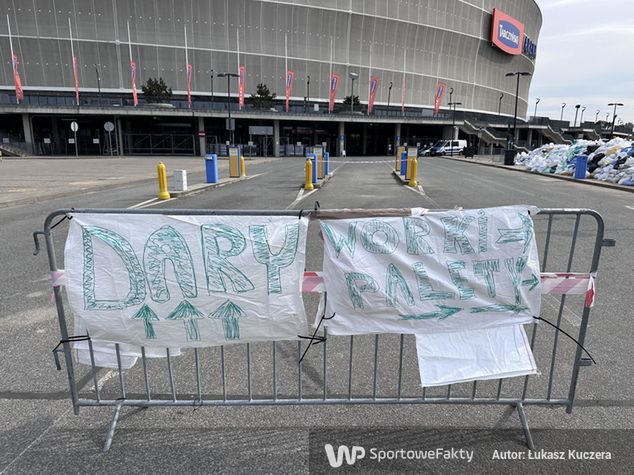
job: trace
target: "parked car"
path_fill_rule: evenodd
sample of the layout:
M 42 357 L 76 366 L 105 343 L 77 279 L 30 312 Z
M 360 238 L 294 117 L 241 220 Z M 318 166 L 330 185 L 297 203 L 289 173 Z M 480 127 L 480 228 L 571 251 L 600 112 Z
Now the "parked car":
M 435 156 L 455 155 L 459 155 L 463 153 L 464 148 L 468 146 L 466 140 L 447 140 L 438 142 L 430 149 L 430 155 Z

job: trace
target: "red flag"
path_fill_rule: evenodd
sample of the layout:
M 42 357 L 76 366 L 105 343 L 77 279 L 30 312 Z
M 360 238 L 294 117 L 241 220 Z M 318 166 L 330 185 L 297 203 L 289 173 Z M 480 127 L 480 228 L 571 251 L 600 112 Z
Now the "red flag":
M 442 100 L 443 95 L 446 88 L 446 83 L 442 82 L 439 82 L 438 85 L 435 97 L 434 110 L 434 116 L 438 113 Z
M 76 104 L 79 105 L 79 86 L 78 82 L 77 65 L 77 60 L 75 56 L 73 56 L 73 69 L 75 88 Z
M 13 61 L 13 70 L 14 80 L 16 92 L 16 98 L 19 102 L 24 99 L 24 96 L 21 81 L 19 74 L 18 67 L 19 62 L 16 54 L 13 54 L 12 63 Z
M 239 107 L 241 110 L 244 106 L 245 84 L 245 66 L 243 65 L 239 67 Z
M 404 115 L 405 111 L 405 99 L 406 87 L 405 74 L 403 74 L 402 83 L 402 112 Z
M 330 79 L 330 87 L 329 89 L 330 95 L 329 112 L 333 112 L 338 87 L 340 79 L 340 76 L 336 73 L 332 73 Z
M 369 91 L 368 114 L 372 113 L 375 99 L 378 89 L 379 82 L 379 78 L 373 75 L 370 79 Z
M 290 111 L 289 110 L 289 101 L 292 89 L 294 79 L 295 75 L 294 71 L 290 70 L 288 70 L 286 76 L 286 112 Z
M 188 108 L 191 108 L 191 88 L 192 70 L 192 66 L 191 64 L 187 64 L 186 70 L 187 80 L 187 96 Z
M 138 98 L 137 91 L 135 83 L 136 77 L 136 63 L 133 61 L 130 62 L 131 74 L 132 93 L 133 97 L 133 105 L 136 107 L 138 104 Z

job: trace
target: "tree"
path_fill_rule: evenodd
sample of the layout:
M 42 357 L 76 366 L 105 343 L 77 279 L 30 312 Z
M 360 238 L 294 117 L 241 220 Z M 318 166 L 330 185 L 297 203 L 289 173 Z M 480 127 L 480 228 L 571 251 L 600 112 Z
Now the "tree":
M 252 103 L 255 108 L 262 109 L 268 109 L 272 108 L 276 95 L 275 93 L 271 93 L 267 85 L 259 83 L 256 90 L 256 94 L 251 94 L 250 102 Z
M 351 96 L 349 95 L 345 97 L 343 103 L 345 105 L 350 105 L 351 103 Z M 359 98 L 359 96 L 355 95 L 354 98 L 354 105 L 356 106 L 361 104 Z
M 152 78 L 148 78 L 145 84 L 141 87 L 143 95 L 147 102 L 158 103 L 168 101 L 172 98 L 172 89 L 167 87 L 162 77 L 158 79 Z

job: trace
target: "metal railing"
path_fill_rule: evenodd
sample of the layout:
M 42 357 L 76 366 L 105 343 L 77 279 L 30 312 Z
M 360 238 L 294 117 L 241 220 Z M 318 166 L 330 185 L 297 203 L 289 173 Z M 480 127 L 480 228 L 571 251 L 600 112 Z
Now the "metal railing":
M 524 408 L 530 405 L 564 407 L 569 414 L 573 408 L 581 368 L 591 365 L 580 347 L 585 344 L 591 308 L 582 296 L 544 295 L 541 315 L 576 339 L 578 346 L 548 326 L 534 324 L 528 331 L 531 347 L 542 374 L 486 381 L 477 381 L 432 388 L 421 388 L 416 359 L 414 336 L 391 334 L 331 337 L 322 329 L 323 343 L 301 357 L 309 344 L 300 340 L 268 343 L 254 343 L 188 350 L 176 358 L 167 349 L 164 361 L 147 358 L 145 348 L 141 348 L 141 364 L 127 370 L 122 369 L 120 347 L 116 344 L 117 378 L 106 378 L 103 386 L 99 383 L 101 369 L 96 366 L 90 340 L 91 366 L 75 365 L 72 353 L 72 337 L 68 329 L 70 323 L 60 286 L 53 286 L 61 337 L 58 352 L 63 354 L 68 380 L 70 398 L 76 415 L 82 407 L 113 407 L 114 411 L 103 450 L 110 447 L 119 415 L 122 407 L 186 406 L 190 407 L 215 406 L 405 404 L 423 404 L 502 405 L 516 408 L 529 448 L 534 448 Z M 604 239 L 604 223 L 596 211 L 579 209 L 543 209 L 534 218 L 542 272 L 582 273 L 594 276 L 598 269 L 602 247 L 615 245 L 613 241 Z M 44 235 L 51 273 L 58 270 L 52 230 L 56 221 L 70 213 L 112 213 L 124 215 L 127 222 L 139 214 L 196 215 L 243 215 L 298 216 L 298 211 L 192 210 L 65 209 L 53 212 L 45 219 L 44 230 L 34 233 L 37 254 L 39 250 L 38 235 Z M 299 211 L 312 220 L 337 217 L 337 211 Z M 382 210 L 381 215 L 407 216 L 412 210 Z M 363 216 L 377 215 L 377 210 L 360 210 Z

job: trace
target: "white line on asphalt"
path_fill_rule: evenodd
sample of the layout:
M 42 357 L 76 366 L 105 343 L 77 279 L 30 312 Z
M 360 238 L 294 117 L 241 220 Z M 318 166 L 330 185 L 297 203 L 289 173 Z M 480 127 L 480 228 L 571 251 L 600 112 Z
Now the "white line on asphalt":
M 626 205 L 624 206 L 629 209 L 634 211 L 634 206 L 630 206 Z
M 176 200 L 178 198 L 171 198 L 167 200 L 158 200 L 143 205 L 142 203 L 137 206 L 135 205 L 136 206 L 131 209 L 139 209 L 146 208 L 154 206 L 158 204 L 165 203 Z
M 140 208 L 150 203 L 152 203 L 158 200 L 158 198 L 154 198 L 147 200 L 129 207 L 128 209 L 135 209 Z
M 580 326 L 581 318 L 578 314 L 568 308 L 568 306 L 564 305 L 562 315 L 564 319 L 571 325 L 576 328 Z M 561 305 L 561 301 L 557 298 L 551 295 L 543 295 L 543 303 L 549 307 L 553 309 L 558 313 Z

